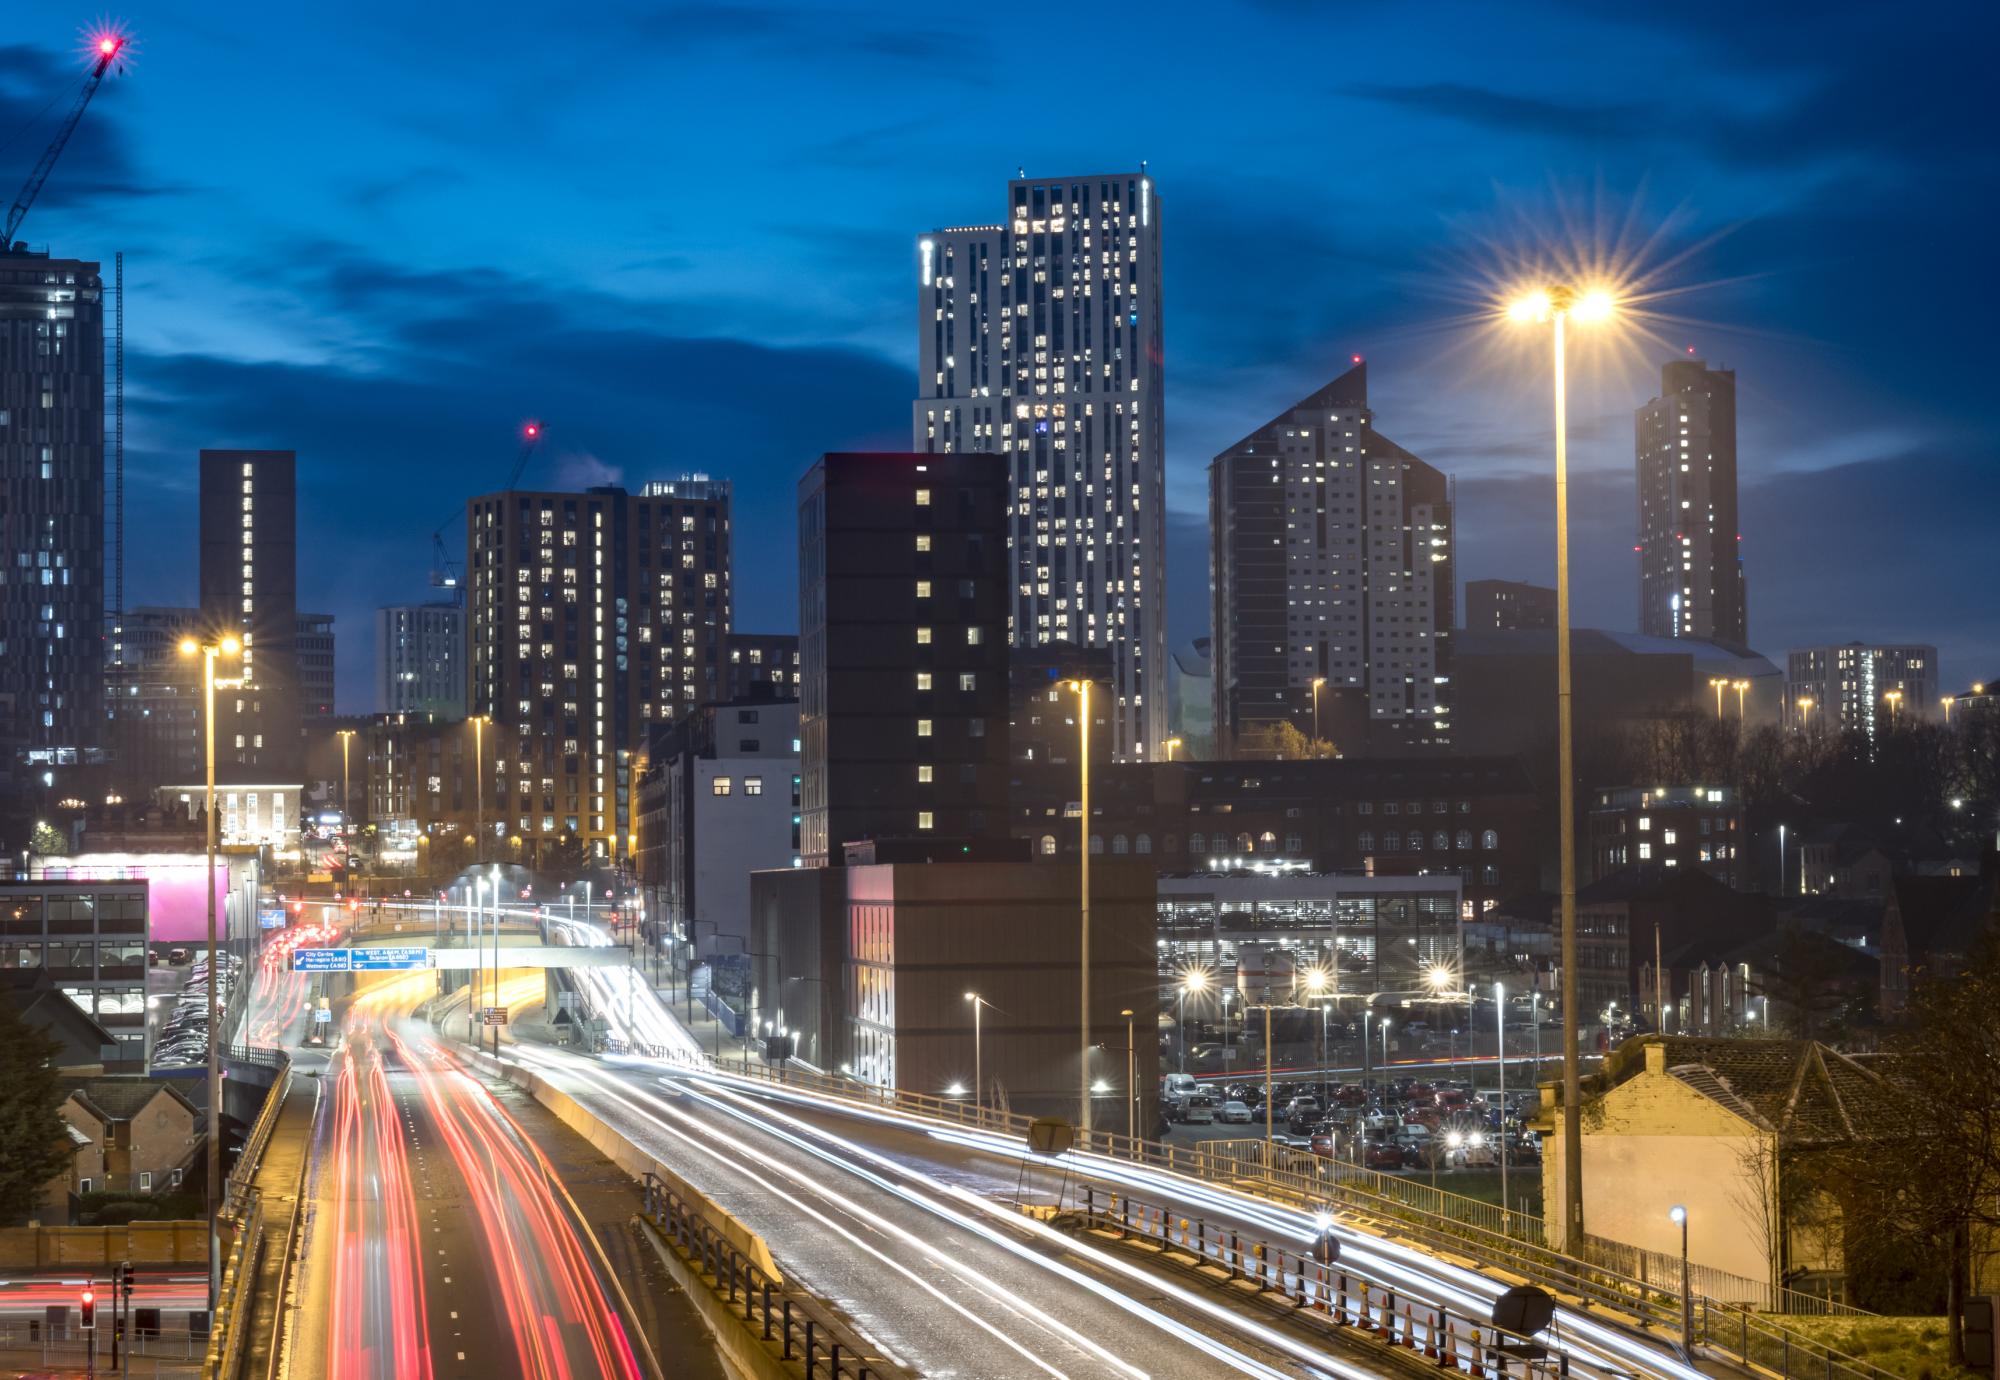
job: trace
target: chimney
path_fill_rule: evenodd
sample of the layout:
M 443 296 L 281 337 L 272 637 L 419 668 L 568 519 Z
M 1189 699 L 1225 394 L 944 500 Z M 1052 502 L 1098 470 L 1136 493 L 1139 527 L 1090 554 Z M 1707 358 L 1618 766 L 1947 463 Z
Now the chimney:
M 1667 1048 L 1663 1037 L 1647 1041 L 1645 1048 L 1645 1071 L 1650 1074 L 1665 1074 L 1667 1067 Z

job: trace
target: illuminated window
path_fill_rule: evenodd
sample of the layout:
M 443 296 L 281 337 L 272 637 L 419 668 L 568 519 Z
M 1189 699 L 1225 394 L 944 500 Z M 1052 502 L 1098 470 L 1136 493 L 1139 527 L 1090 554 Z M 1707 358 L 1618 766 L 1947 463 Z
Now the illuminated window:
M 924 831 L 931 830 L 934 826 L 934 817 L 932 811 L 919 811 L 917 815 L 917 829 Z
M 732 778 L 725 776 L 719 776 L 712 779 L 712 794 L 716 796 L 727 796 L 731 794 L 732 788 Z
M 915 550 L 921 553 L 929 553 L 932 548 L 932 537 L 927 534 L 920 534 L 915 537 Z
M 921 784 L 933 783 L 934 778 L 934 767 L 929 764 L 919 764 L 916 769 L 916 779 Z
M 744 794 L 748 796 L 757 796 L 762 794 L 763 784 L 760 776 L 747 776 L 744 781 Z
M 926 599 L 932 596 L 932 586 L 930 580 L 918 580 L 915 584 L 916 597 L 920 599 Z
M 932 690 L 932 673 L 925 671 L 918 671 L 916 675 L 916 689 L 921 692 L 926 692 Z
M 929 737 L 933 735 L 933 721 L 926 718 L 917 720 L 917 736 L 924 737 Z
M 931 502 L 931 490 L 927 489 L 919 489 L 915 491 L 915 501 L 918 506 L 929 506 Z
M 918 645 L 930 645 L 932 641 L 932 629 L 927 626 L 921 626 L 916 629 L 916 640 Z

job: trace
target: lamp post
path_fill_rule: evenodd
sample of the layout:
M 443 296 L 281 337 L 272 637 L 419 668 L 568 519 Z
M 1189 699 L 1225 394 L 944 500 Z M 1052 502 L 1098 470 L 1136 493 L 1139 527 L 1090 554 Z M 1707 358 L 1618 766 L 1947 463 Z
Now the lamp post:
M 1940 701 L 1945 713 L 1945 725 L 1949 729 L 1951 720 L 1951 713 L 1955 700 L 1954 696 L 1947 695 L 1942 697 Z
M 1320 721 L 1320 692 L 1327 679 L 1322 676 L 1313 678 L 1311 683 L 1313 727 L 1312 755 L 1316 758 L 1320 756 L 1319 744 L 1321 740 Z
M 1506 1132 L 1507 1118 L 1505 1075 L 1505 991 L 1503 982 L 1495 981 L 1493 988 L 1496 1005 L 1497 1051 L 1496 1065 L 1498 1081 L 1499 1125 L 1497 1129 L 1502 1197 L 1502 1213 L 1503 1235 L 1509 1222 L 1510 1202 L 1508 1187 L 1508 1149 Z
M 355 730 L 349 729 L 336 730 L 341 744 L 343 772 L 343 784 L 342 805 L 343 825 L 351 825 L 351 784 L 349 760 L 349 753 L 351 742 L 355 735 Z
M 1708 683 L 1715 692 L 1716 700 L 1716 710 L 1718 722 L 1723 718 L 1723 692 L 1730 682 L 1723 678 L 1711 678 Z
M 1565 325 L 1572 318 L 1583 324 L 1608 321 L 1617 307 L 1612 293 L 1602 288 L 1580 292 L 1569 285 L 1538 290 L 1511 305 L 1509 315 L 1518 322 L 1549 322 L 1552 327 L 1552 364 L 1555 437 L 1554 452 L 1556 518 L 1561 966 L 1564 1026 L 1563 1247 L 1573 1250 L 1582 1239 L 1581 1098 L 1577 1019 L 1578 1004 L 1575 826 L 1567 490 Z
M 1738 697 L 1739 717 L 1739 723 L 1745 719 L 1745 694 L 1752 683 L 1746 679 L 1738 679 L 1732 683 L 1732 687 L 1736 692 Z
M 1814 697 L 1808 696 L 1800 696 L 1796 702 L 1799 730 L 1802 734 L 1807 732 L 1809 728 L 1809 714 L 1815 703 Z
M 1207 989 L 1209 976 L 1205 969 L 1191 969 L 1185 973 L 1178 987 L 1177 1039 L 1179 1071 L 1185 1074 L 1187 1039 L 1185 1021 L 1185 1001 L 1190 992 L 1201 992 Z
M 1163 741 L 1167 752 L 1167 761 L 1171 763 L 1174 759 L 1175 750 L 1183 746 L 1183 739 L 1179 737 L 1170 737 Z
M 1891 728 L 1896 726 L 1903 694 L 1902 690 L 1891 690 L 1884 693 L 1883 698 L 1890 706 Z
M 1080 1059 L 1079 1082 L 1080 1128 L 1087 1138 L 1092 1126 L 1090 971 L 1090 821 L 1089 766 L 1090 682 L 1080 678 L 1069 682 L 1069 686 L 1078 696 L 1080 791 L 1080 962 L 1079 975 L 1080 997 Z
M 475 776 L 476 798 L 475 864 L 483 860 L 484 834 L 483 809 L 483 727 L 490 721 L 486 715 L 475 715 L 470 719 L 475 731 Z
M 1778 827 L 1780 846 L 1779 893 L 1781 897 L 1786 894 L 1787 880 L 1785 865 L 1786 851 L 1786 826 L 1782 822 Z
M 1133 1144 L 1136 1153 L 1136 1143 L 1139 1137 L 1139 1094 L 1136 1078 L 1135 1011 L 1127 1007 L 1120 1012 L 1127 1022 L 1127 1137 Z
M 967 991 L 964 999 L 973 1006 L 975 1049 L 975 1108 L 983 1125 L 984 1116 L 983 1050 L 982 1039 L 982 1008 L 990 1004 L 975 992 Z
M 1691 1355 L 1693 1311 L 1690 1290 L 1690 1276 L 1688 1242 L 1688 1215 L 1684 1206 L 1676 1205 L 1669 1212 L 1670 1220 L 1680 1228 L 1681 1240 L 1681 1337 L 1683 1355 Z
M 205 808 L 207 1007 L 206 1067 L 207 1089 L 207 1159 L 206 1192 L 209 1246 L 208 1303 L 212 1313 L 219 1298 L 221 1267 L 218 1218 L 222 1147 L 220 1121 L 222 1090 L 219 1035 L 220 1029 L 219 994 L 222 977 L 218 962 L 218 929 L 215 891 L 217 844 L 215 760 L 215 687 L 242 683 L 239 679 L 218 679 L 215 666 L 219 656 L 240 656 L 242 643 L 235 635 L 224 635 L 209 643 L 192 637 L 180 642 L 180 654 L 202 658 L 205 773 Z

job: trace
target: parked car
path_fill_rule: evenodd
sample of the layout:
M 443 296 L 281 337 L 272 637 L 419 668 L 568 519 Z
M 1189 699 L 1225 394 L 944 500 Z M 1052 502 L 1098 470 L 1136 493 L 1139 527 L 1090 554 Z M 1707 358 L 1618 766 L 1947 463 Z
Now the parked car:
M 1223 1102 L 1215 1118 L 1223 1124 L 1249 1124 L 1252 1120 L 1251 1108 L 1243 1101 L 1233 1098 Z
M 1370 1140 L 1366 1145 L 1362 1162 L 1366 1168 L 1385 1171 L 1391 1171 L 1403 1168 L 1406 1162 L 1406 1153 L 1403 1147 L 1390 1140 Z
M 1310 1136 L 1309 1147 L 1312 1153 L 1323 1158 L 1334 1158 L 1336 1137 L 1332 1127 L 1323 1125 L 1314 1129 Z
M 1187 1097 L 1182 1105 L 1182 1121 L 1191 1124 L 1214 1124 L 1216 1117 L 1215 1102 L 1206 1092 L 1198 1092 Z

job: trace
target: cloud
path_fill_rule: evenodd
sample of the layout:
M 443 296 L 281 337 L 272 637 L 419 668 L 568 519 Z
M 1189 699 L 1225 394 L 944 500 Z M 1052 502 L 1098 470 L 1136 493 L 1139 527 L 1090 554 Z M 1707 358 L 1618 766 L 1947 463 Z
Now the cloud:
M 968 37 L 960 31 L 918 26 L 893 15 L 871 16 L 850 11 L 823 11 L 783 6 L 689 3 L 624 15 L 623 24 L 638 38 L 682 52 L 697 46 L 768 49 L 794 56 L 821 56 L 832 50 L 899 63 L 940 64 L 934 75 L 969 77 L 976 72 L 976 65 L 966 61 Z
M 1611 139 L 1629 137 L 1658 128 L 1658 112 L 1636 104 L 1569 102 L 1513 94 L 1452 81 L 1416 85 L 1357 83 L 1344 88 L 1350 93 L 1382 104 L 1477 125 L 1485 129 L 1561 139 Z
M 10 133 L 0 152 L 0 181 L 8 205 L 69 113 L 83 77 L 76 59 L 27 44 L 0 45 L 0 129 Z M 112 89 L 101 89 L 68 142 L 35 204 L 38 210 L 74 209 L 108 201 L 167 195 L 188 190 L 185 186 L 156 179 L 141 171 L 130 151 L 132 140 Z M 107 75 L 106 88 L 118 79 Z
M 349 254 L 327 260 L 292 285 L 322 312 L 343 312 L 366 340 L 355 359 L 314 364 L 130 351 L 129 515 L 135 515 L 128 586 L 190 599 L 195 520 L 191 464 L 202 446 L 276 446 L 300 452 L 300 603 L 336 613 L 341 644 L 340 703 L 361 709 L 370 694 L 368 644 L 374 607 L 427 598 L 434 529 L 453 560 L 463 559 L 463 505 L 468 497 L 502 487 L 519 453 L 515 427 L 523 414 L 545 420 L 552 450 L 531 462 L 522 484 L 559 487 L 623 480 L 627 487 L 696 470 L 734 481 L 738 618 L 747 625 L 782 627 L 795 623 L 796 479 L 824 449 L 904 446 L 911 382 L 904 367 L 864 351 L 831 347 L 775 347 L 735 338 L 678 333 L 642 304 L 552 289 L 493 270 L 419 274 Z

